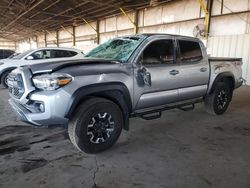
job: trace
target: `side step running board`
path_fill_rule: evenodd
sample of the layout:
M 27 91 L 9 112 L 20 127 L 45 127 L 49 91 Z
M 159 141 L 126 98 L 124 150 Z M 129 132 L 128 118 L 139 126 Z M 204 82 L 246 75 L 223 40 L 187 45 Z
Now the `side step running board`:
M 160 118 L 162 114 L 162 111 L 168 110 L 172 109 L 177 108 L 184 111 L 189 111 L 194 109 L 195 108 L 195 104 L 198 103 L 203 102 L 203 99 L 198 99 L 193 101 L 184 103 L 183 104 L 179 104 L 171 106 L 166 106 L 162 108 L 150 110 L 148 111 L 144 111 L 138 112 L 138 111 L 131 114 L 130 117 L 139 117 L 146 120 L 152 120 Z
M 161 117 L 162 113 L 160 110 L 159 112 L 157 112 L 150 114 L 140 114 L 139 117 L 146 120 L 152 120 L 157 119 Z
M 194 104 L 190 104 L 192 105 L 178 107 L 178 109 L 182 110 L 183 111 L 190 111 L 194 109 L 195 107 L 195 105 Z

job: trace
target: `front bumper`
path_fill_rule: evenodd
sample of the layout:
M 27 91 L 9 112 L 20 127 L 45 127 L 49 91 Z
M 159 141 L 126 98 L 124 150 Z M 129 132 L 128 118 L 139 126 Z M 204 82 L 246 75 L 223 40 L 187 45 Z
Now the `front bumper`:
M 13 98 L 9 99 L 9 103 L 16 113 L 20 120 L 31 124 L 37 126 L 61 125 L 66 125 L 69 119 L 65 118 L 66 111 L 68 110 L 68 102 L 66 101 L 70 101 L 70 95 L 66 92 L 62 90 L 61 91 L 47 92 L 39 92 L 31 94 L 29 98 L 29 101 L 36 101 L 40 102 L 44 104 L 44 111 L 40 112 L 35 112 L 32 110 L 32 106 L 25 104 L 19 103 L 21 102 Z
M 19 117 L 21 121 L 23 121 L 27 123 L 29 123 L 33 125 L 39 126 L 41 124 L 35 123 L 37 122 L 32 121 L 31 117 L 29 116 L 30 112 L 24 107 L 20 104 L 16 102 L 12 99 L 9 99 L 9 103 L 15 112 L 18 117 Z

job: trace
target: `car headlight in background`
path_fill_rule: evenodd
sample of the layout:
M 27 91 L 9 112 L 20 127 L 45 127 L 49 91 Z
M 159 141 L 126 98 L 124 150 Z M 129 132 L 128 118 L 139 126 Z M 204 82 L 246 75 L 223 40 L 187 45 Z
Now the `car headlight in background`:
M 73 77 L 67 74 L 59 73 L 55 73 L 51 74 L 46 74 L 33 77 L 33 82 L 36 88 L 41 89 L 46 91 L 50 91 L 55 90 L 68 84 L 72 81 Z

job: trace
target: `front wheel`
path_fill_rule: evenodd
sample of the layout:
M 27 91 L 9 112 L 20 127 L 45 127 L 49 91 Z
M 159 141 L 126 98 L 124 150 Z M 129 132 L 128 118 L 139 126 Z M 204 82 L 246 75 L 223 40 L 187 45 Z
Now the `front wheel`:
M 224 82 L 219 82 L 215 87 L 214 91 L 209 95 L 206 97 L 205 101 L 206 111 L 209 113 L 216 115 L 221 115 L 225 113 L 230 103 L 232 96 L 232 91 L 230 88 L 229 84 L 228 84 Z
M 75 113 L 73 117 L 69 122 L 68 131 L 71 142 L 73 143 L 78 150 L 83 151 L 87 153 L 96 153 L 101 152 L 108 149 L 113 146 L 119 137 L 123 126 L 123 117 L 122 113 L 120 109 L 116 104 L 111 101 L 101 98 L 91 98 L 85 102 L 81 103 L 77 108 Z

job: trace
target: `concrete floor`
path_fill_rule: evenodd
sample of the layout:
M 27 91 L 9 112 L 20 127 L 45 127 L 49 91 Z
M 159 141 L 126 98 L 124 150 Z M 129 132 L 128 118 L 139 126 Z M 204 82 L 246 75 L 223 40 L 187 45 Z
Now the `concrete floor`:
M 117 188 L 140 187 L 156 188 L 160 187 L 175 188 L 191 188 L 198 187 L 202 188 L 211 187 L 239 188 L 250 187 L 250 87 L 243 87 L 235 92 L 232 103 L 227 113 L 222 116 L 213 116 L 206 113 L 202 105 L 198 105 L 195 110 L 187 112 L 173 110 L 165 112 L 161 119 L 150 121 L 139 119 L 131 119 L 131 131 L 123 132 L 118 142 L 112 149 L 97 155 L 88 155 L 77 151 L 67 138 L 67 134 L 63 128 L 35 128 L 17 121 L 7 102 L 8 95 L 6 90 L 0 89 L 0 188 L 10 188 L 14 187 L 23 188 L 31 187 L 72 188 Z

